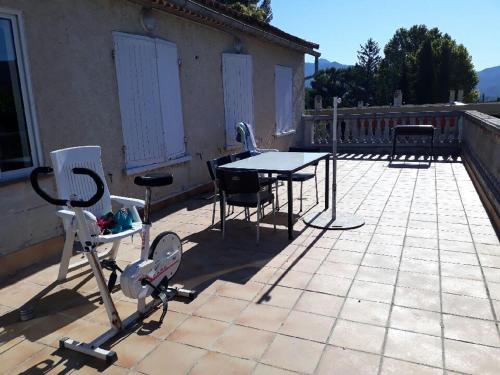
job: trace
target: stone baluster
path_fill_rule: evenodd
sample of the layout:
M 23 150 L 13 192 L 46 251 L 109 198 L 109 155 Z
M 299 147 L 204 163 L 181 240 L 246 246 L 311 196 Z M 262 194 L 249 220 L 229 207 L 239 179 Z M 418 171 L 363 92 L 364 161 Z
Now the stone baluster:
M 450 127 L 448 122 L 447 122 L 445 117 L 443 117 L 441 122 L 444 128 L 444 135 L 445 143 L 450 143 L 452 140 L 452 136 L 450 132 Z
M 376 117 L 375 117 L 373 121 L 375 122 L 375 143 L 382 143 L 382 131 L 380 122 L 380 118 Z

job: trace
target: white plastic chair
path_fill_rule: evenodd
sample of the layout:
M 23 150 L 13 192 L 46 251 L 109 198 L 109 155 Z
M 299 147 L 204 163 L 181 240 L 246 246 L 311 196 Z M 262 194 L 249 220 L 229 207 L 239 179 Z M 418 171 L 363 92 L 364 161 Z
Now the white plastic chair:
M 244 151 L 249 151 L 252 155 L 256 155 L 261 153 L 270 152 L 279 152 L 275 149 L 261 149 L 257 147 L 254 134 L 253 129 L 251 125 L 244 122 L 239 122 L 236 126 L 237 141 L 243 144 Z
M 121 239 L 140 232 L 142 223 L 136 207 L 144 207 L 144 200 L 110 195 L 103 170 L 101 158 L 101 148 L 97 146 L 81 146 L 54 151 L 50 153 L 58 192 L 58 198 L 67 199 L 75 194 L 81 199 L 89 199 L 95 192 L 95 187 L 89 178 L 85 176 L 72 174 L 72 169 L 76 167 L 82 167 L 90 169 L 99 174 L 105 185 L 105 192 L 102 198 L 98 203 L 84 211 L 91 227 L 97 228 L 97 218 L 112 211 L 112 202 L 118 203 L 121 207 L 130 209 L 133 219 L 132 228 L 116 234 L 102 235 L 96 234 L 97 243 L 114 243 L 110 249 L 99 254 L 99 258 L 103 258 L 109 255 L 111 259 L 115 260 Z M 70 264 L 70 259 L 73 254 L 73 247 L 78 231 L 74 212 L 68 207 L 63 207 L 56 214 L 62 218 L 66 236 L 59 269 L 58 280 L 65 280 L 68 271 L 87 265 L 87 260 Z

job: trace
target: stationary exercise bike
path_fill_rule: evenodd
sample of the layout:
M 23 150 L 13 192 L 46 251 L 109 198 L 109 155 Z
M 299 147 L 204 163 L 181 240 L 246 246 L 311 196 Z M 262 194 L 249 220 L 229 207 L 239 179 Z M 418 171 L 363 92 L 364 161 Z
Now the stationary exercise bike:
M 104 260 L 100 262 L 97 253 L 97 243 L 94 239 L 100 232 L 91 219 L 93 215 L 82 209 L 94 205 L 100 200 L 104 193 L 104 184 L 99 175 L 90 169 L 84 168 L 75 168 L 71 171 L 77 175 L 85 175 L 90 177 L 96 185 L 96 193 L 86 201 L 82 200 L 75 194 L 65 199 L 54 198 L 40 188 L 38 180 L 41 174 L 52 174 L 52 167 L 37 167 L 31 174 L 31 183 L 36 193 L 46 201 L 57 206 L 66 206 L 75 213 L 78 237 L 96 280 L 112 328 L 89 343 L 82 343 L 66 337 L 60 340 L 60 348 L 65 348 L 87 354 L 97 358 L 105 360 L 110 363 L 117 358 L 116 353 L 100 348 L 100 346 L 150 313 L 161 304 L 163 309 L 160 319 L 160 325 L 167 311 L 168 302 L 177 296 L 194 299 L 196 295 L 196 291 L 169 287 L 168 282 L 175 274 L 179 267 L 182 256 L 182 245 L 179 236 L 172 232 L 161 232 L 149 245 L 151 223 L 150 218 L 151 188 L 170 185 L 174 181 L 171 174 L 154 174 L 136 177 L 133 183 L 146 188 L 146 195 L 141 235 L 141 254 L 139 259 L 129 264 L 122 270 L 114 260 Z M 139 300 L 137 311 L 122 321 L 112 300 L 111 293 L 117 280 L 117 272 L 121 272 L 120 283 L 123 294 L 128 297 Z M 103 272 L 103 267 L 112 271 L 107 284 Z M 146 303 L 147 296 L 153 298 L 152 302 Z

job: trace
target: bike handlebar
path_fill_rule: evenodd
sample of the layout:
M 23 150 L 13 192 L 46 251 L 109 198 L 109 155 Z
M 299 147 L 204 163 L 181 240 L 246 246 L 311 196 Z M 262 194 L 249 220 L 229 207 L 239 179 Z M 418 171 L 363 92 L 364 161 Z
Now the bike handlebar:
M 37 167 L 31 172 L 30 179 L 33 188 L 40 197 L 49 203 L 60 206 L 69 205 L 73 207 L 90 207 L 97 203 L 102 197 L 104 193 L 104 183 L 98 174 L 91 170 L 86 168 L 73 168 L 72 171 L 75 174 L 87 175 L 92 178 L 96 186 L 96 193 L 91 198 L 86 201 L 80 200 L 70 200 L 54 198 L 43 190 L 38 183 L 39 175 L 44 174 L 51 174 L 54 170 L 50 167 Z

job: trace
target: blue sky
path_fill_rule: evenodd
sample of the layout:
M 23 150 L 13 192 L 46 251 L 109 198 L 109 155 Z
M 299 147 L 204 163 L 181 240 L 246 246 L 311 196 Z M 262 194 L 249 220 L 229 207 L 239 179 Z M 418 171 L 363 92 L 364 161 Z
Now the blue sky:
M 500 0 L 421 0 L 415 1 L 393 0 L 271 0 L 274 16 L 272 24 L 288 32 L 308 40 L 319 43 L 322 57 L 345 64 L 354 64 L 356 60 L 356 52 L 361 44 L 371 37 L 379 43 L 381 50 L 399 27 L 409 27 L 415 24 L 424 24 L 430 27 L 438 27 L 441 31 L 449 33 L 457 42 L 465 45 L 471 55 L 476 70 L 500 65 Z M 306 61 L 313 61 L 310 57 L 306 57 Z

